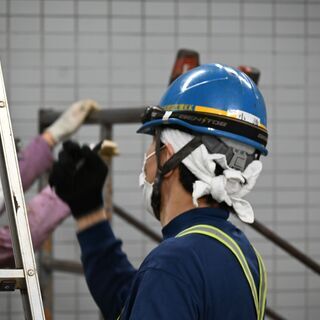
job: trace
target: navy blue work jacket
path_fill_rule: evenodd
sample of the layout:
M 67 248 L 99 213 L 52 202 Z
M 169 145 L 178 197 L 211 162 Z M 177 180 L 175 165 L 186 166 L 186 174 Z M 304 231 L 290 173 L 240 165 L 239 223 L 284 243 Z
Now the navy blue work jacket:
M 247 260 L 257 287 L 259 283 L 259 273 L 258 263 L 253 249 L 244 233 L 227 220 L 229 216 L 228 212 L 220 209 L 206 208 L 196 208 L 181 214 L 164 227 L 162 231 L 164 239 L 145 259 L 138 270 L 131 265 L 121 248 L 121 241 L 116 239 L 108 222 L 101 222 L 79 233 L 78 238 L 82 252 L 82 259 L 86 278 L 89 288 L 105 319 L 116 319 L 121 312 L 121 319 L 145 320 L 257 320 L 252 295 L 248 284 L 240 265 L 231 251 L 218 241 L 207 236 L 198 234 L 192 234 L 178 238 L 174 238 L 178 233 L 189 227 L 199 224 L 207 224 L 219 228 L 233 238 L 241 248 Z

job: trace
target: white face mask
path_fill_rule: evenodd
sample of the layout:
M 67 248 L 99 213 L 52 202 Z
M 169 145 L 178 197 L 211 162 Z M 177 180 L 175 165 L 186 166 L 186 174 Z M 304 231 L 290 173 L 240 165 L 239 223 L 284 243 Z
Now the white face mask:
M 150 213 L 151 215 L 155 215 L 151 204 L 151 200 L 153 189 L 153 182 L 151 183 L 146 180 L 145 167 L 146 163 L 148 159 L 155 155 L 155 151 L 153 152 L 147 156 L 145 153 L 144 158 L 144 160 L 141 173 L 140 172 L 139 181 L 139 185 L 141 189 L 142 187 L 143 204 L 146 211 Z

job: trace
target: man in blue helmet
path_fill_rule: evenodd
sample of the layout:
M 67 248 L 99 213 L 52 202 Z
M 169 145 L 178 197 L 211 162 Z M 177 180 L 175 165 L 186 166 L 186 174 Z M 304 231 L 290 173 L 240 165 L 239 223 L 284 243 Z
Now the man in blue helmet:
M 228 221 L 229 213 L 234 212 L 243 222 L 252 223 L 255 218 L 250 203 L 242 198 L 253 188 L 262 168 L 259 158 L 261 154 L 266 155 L 267 131 L 265 104 L 260 91 L 246 75 L 228 66 L 217 64 L 207 64 L 194 69 L 179 77 L 168 89 L 158 106 L 147 108 L 142 119 L 143 125 L 137 132 L 153 134 L 154 138 L 146 154 L 140 180 L 146 209 L 161 222 L 164 241 L 148 255 L 138 270 L 134 269 L 121 249 L 121 242 L 115 238 L 103 208 L 102 189 L 108 170 L 99 157 L 86 146 L 81 147 L 73 142 L 66 143 L 52 172 L 50 182 L 60 197 L 69 205 L 78 225 L 78 238 L 82 252 L 82 258 L 86 279 L 91 292 L 106 319 L 238 319 L 263 319 L 267 292 L 266 273 L 262 259 L 241 231 Z

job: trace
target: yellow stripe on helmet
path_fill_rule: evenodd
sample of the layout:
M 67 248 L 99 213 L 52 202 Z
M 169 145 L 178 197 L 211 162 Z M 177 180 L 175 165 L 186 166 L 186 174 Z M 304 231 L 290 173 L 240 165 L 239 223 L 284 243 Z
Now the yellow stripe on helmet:
M 195 106 L 193 111 L 206 113 L 211 114 L 212 114 L 229 117 L 236 119 L 239 119 L 234 115 L 230 114 L 230 112 L 229 111 L 225 111 L 223 110 L 210 107 L 200 106 Z M 267 128 L 260 122 L 258 125 L 258 126 L 266 131 L 267 131 Z M 254 124 L 250 122 L 249 122 L 247 123 Z

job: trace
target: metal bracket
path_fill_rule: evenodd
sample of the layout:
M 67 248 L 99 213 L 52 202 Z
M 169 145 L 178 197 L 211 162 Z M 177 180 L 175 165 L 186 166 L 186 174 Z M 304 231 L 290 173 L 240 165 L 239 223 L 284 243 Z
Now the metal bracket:
M 233 148 L 233 153 L 234 153 L 232 158 L 230 161 L 229 166 L 237 170 L 243 171 L 245 168 L 247 160 L 247 155 L 245 151 Z

